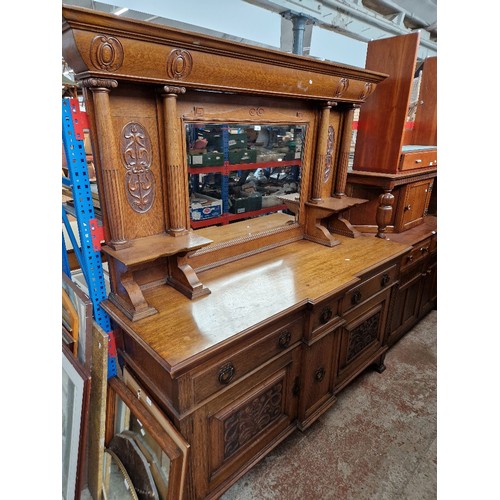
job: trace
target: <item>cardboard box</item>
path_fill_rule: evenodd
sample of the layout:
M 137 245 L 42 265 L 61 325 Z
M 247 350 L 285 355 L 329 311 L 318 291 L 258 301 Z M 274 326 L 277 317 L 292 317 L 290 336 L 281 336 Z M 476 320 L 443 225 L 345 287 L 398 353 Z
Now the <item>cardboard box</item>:
M 190 216 L 191 220 L 196 221 L 204 220 L 221 216 L 222 214 L 222 200 L 210 197 L 202 194 L 196 193 L 195 198 L 191 198 L 190 207 Z

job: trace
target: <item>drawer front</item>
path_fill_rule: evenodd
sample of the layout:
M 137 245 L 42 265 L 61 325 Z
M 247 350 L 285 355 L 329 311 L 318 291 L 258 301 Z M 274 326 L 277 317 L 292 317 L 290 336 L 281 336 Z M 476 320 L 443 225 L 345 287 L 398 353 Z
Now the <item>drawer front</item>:
M 343 304 L 342 308 L 344 313 L 351 310 L 370 299 L 373 295 L 383 290 L 388 288 L 396 281 L 397 273 L 397 266 L 395 265 L 383 270 L 372 277 L 365 280 L 359 285 L 353 288 L 346 293 L 343 300 Z
M 431 250 L 431 245 L 432 239 L 428 238 L 414 247 L 407 255 L 403 257 L 401 269 L 402 273 L 406 271 L 411 267 L 423 261 L 429 254 Z
M 335 298 L 331 298 L 314 305 L 310 314 L 311 332 L 313 336 L 317 335 L 333 326 L 337 322 L 341 319 L 339 313 L 341 298 L 337 296 Z
M 301 340 L 303 332 L 303 318 L 300 316 L 288 322 L 283 322 L 277 326 L 264 328 L 257 341 L 223 357 L 216 362 L 210 364 L 204 369 L 192 376 L 194 399 L 196 404 L 219 391 L 235 383 L 242 377 L 273 357 L 283 352 L 290 347 Z
M 430 250 L 429 248 L 430 253 L 436 253 L 437 251 L 437 234 L 436 234 L 432 236 L 430 246 Z
M 435 150 L 420 150 L 404 153 L 401 154 L 400 160 L 400 164 L 399 169 L 402 171 L 412 170 L 415 169 L 433 167 L 437 166 L 437 149 Z

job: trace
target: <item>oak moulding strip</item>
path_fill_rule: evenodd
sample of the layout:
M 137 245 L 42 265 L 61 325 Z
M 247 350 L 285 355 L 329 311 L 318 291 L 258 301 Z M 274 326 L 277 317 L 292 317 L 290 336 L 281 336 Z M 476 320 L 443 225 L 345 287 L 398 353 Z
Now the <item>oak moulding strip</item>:
M 63 32 L 72 29 L 77 29 L 95 32 L 97 28 L 102 29 L 105 33 L 153 43 L 160 45 L 173 45 L 177 47 L 246 60 L 283 66 L 292 69 L 299 69 L 333 76 L 350 78 L 375 83 L 379 83 L 389 76 L 384 73 L 329 61 L 321 61 L 304 56 L 283 52 L 276 49 L 270 49 L 217 38 L 209 35 L 195 33 L 147 22 L 122 18 L 103 13 L 96 13 L 89 9 L 73 7 L 63 7 Z

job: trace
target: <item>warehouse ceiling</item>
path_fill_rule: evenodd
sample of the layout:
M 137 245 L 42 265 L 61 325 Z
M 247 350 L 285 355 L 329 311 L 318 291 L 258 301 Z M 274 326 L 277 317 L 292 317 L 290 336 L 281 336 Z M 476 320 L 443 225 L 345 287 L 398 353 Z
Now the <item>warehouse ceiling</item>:
M 362 42 L 408 33 L 419 30 L 421 41 L 418 55 L 420 60 L 437 54 L 437 0 L 266 0 L 241 0 L 282 16 L 281 50 L 292 52 L 292 19 L 299 17 L 305 20 L 306 26 L 303 54 L 307 55 L 313 26 L 332 31 Z M 197 31 L 238 41 L 253 42 L 186 23 L 171 20 L 166 17 L 141 12 L 130 9 L 123 13 L 123 17 L 153 22 L 190 30 Z M 111 2 L 100 2 L 92 0 L 68 0 L 63 3 L 116 14 L 121 9 L 120 0 L 111 0 Z M 163 1 L 164 11 L 168 14 L 168 5 Z

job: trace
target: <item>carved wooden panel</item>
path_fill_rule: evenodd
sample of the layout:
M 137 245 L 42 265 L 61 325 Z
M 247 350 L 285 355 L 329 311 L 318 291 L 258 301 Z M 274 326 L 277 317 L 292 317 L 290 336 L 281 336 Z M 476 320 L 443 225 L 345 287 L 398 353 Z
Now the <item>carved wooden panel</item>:
M 254 398 L 242 407 L 239 408 L 225 418 L 223 422 L 224 434 L 224 459 L 229 457 L 257 435 L 271 423 L 283 414 L 283 381 L 279 382 Z
M 334 129 L 331 124 L 328 128 L 327 143 L 327 147 L 325 159 L 325 165 L 323 182 L 326 183 L 330 178 L 332 170 L 332 159 L 334 143 Z
M 349 337 L 349 342 L 347 356 L 347 361 L 349 361 L 355 357 L 374 341 L 377 337 L 378 333 L 381 314 L 381 310 L 378 313 L 368 318 L 350 332 Z
M 152 153 L 150 137 L 145 129 L 140 123 L 134 122 L 128 122 L 122 130 L 121 139 L 121 150 L 123 162 L 127 171 L 125 179 L 127 199 L 133 210 L 139 213 L 145 213 L 150 209 L 153 203 L 155 195 L 155 181 L 153 173 L 150 169 L 152 161 Z

